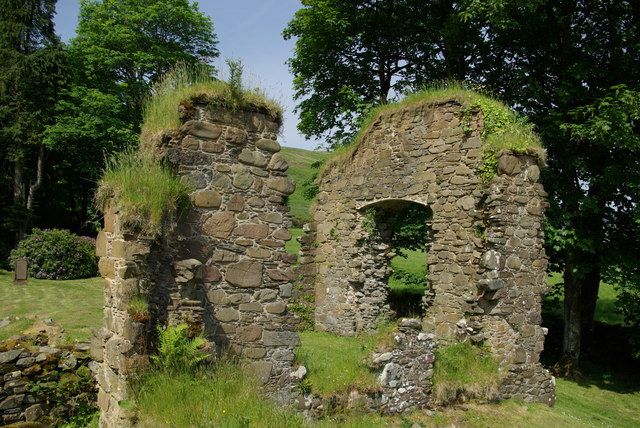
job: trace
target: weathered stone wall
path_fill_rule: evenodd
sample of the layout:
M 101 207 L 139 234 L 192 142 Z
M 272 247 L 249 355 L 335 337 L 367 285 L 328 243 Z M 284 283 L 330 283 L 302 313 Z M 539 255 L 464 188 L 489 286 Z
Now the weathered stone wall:
M 313 329 L 315 312 L 315 285 L 317 270 L 317 266 L 315 262 L 316 250 L 316 236 L 314 223 L 308 223 L 303 226 L 303 235 L 296 237 L 301 246 L 298 255 L 297 264 L 294 269 L 294 276 L 295 278 L 290 307 L 292 312 L 296 318 L 298 330 Z
M 476 171 L 481 160 L 480 141 L 482 118 L 478 113 L 468 119 L 469 132 L 465 133 L 460 120 L 460 105 L 453 101 L 435 107 L 426 105 L 385 115 L 375 122 L 352 157 L 341 165 L 332 168 L 322 177 L 314 219 L 317 223 L 317 257 L 318 267 L 316 324 L 319 328 L 341 334 L 353 334 L 375 328 L 375 316 L 370 315 L 386 303 L 385 277 L 374 279 L 367 275 L 365 267 L 372 262 L 371 247 L 366 241 L 370 234 L 364 225 L 364 215 L 367 208 L 397 200 L 418 203 L 432 210 L 431 227 L 434 233 L 429 260 L 429 280 L 436 293 L 425 322 L 438 314 L 439 322 L 434 331 L 439 337 L 455 337 L 457 330 L 456 323 L 463 318 L 468 306 L 464 299 L 447 297 L 449 293 L 458 296 L 467 293 L 471 299 L 476 291 L 468 286 L 477 280 L 482 243 L 475 239 L 474 226 L 481 222 L 475 207 L 483 194 Z M 361 292 L 365 286 L 378 289 L 377 296 L 366 296 Z M 379 246 L 378 251 L 383 252 L 387 249 Z
M 379 379 L 382 389 L 381 410 L 385 413 L 398 413 L 426 409 L 432 407 L 431 392 L 432 388 L 433 366 L 436 346 L 433 333 L 421 332 L 421 320 L 405 318 L 400 321 L 398 331 L 393 334 L 393 348 L 387 352 L 375 354 L 373 356 L 373 367 L 381 369 Z
M 100 409 L 100 427 L 130 426 L 134 416 L 125 403 L 132 398 L 129 381 L 134 372 L 148 363 L 149 342 L 152 335 L 154 325 L 150 322 L 137 322 L 128 311 L 128 304 L 135 296 L 144 296 L 152 302 L 154 287 L 150 280 L 149 262 L 152 258 L 153 240 L 128 233 L 123 227 L 118 210 L 111 205 L 105 210 L 104 227 L 96 241 L 97 254 L 100 258 L 99 263 L 99 270 L 104 279 L 104 294 L 103 327 L 94 332 L 91 350 L 94 360 L 99 364 L 96 377 L 98 384 L 98 405 Z
M 17 336 L 0 343 L 0 425 L 7 425 L 20 422 L 38 423 L 47 426 L 60 424 L 81 410 L 90 410 L 94 406 L 96 393 L 91 368 L 95 368 L 88 351 L 90 346 L 85 343 L 79 343 L 72 346 L 51 346 L 45 333 L 34 336 Z
M 540 300 L 546 289 L 546 258 L 543 248 L 542 224 L 546 193 L 538 182 L 539 174 L 536 158 L 527 155 L 503 154 L 498 173 L 488 185 L 482 182 L 478 171 L 482 163 L 481 140 L 483 120 L 481 111 L 470 112 L 454 101 L 433 105 L 423 104 L 383 114 L 365 134 L 359 146 L 349 158 L 329 168 L 322 177 L 314 219 L 317 231 L 316 328 L 344 335 L 371 331 L 386 313 L 388 256 L 386 246 L 367 225 L 366 210 L 371 207 L 382 207 L 411 202 L 420 204 L 431 210 L 430 228 L 432 233 L 427 260 L 429 289 L 425 296 L 426 312 L 422 326 L 442 343 L 468 339 L 487 344 L 509 374 L 503 392 L 529 400 L 553 402 L 552 378 L 537 362 L 544 341 L 540 325 Z
M 285 198 L 295 190 L 295 184 L 285 175 L 288 165 L 279 153 L 280 147 L 276 140 L 279 125 L 265 114 L 258 112 L 239 112 L 235 114 L 213 109 L 206 105 L 196 103 L 189 111 L 182 113 L 185 123 L 180 132 L 166 144 L 166 158 L 176 166 L 179 175 L 196 188 L 192 195 L 193 208 L 187 218 L 179 224 L 178 252 L 181 258 L 201 262 L 201 280 L 203 292 L 205 335 L 213 340 L 220 350 L 227 349 L 252 361 L 251 367 L 271 391 L 287 395 L 288 376 L 298 339 L 287 305 L 292 293 L 294 274 L 292 268 L 296 258 L 286 253 L 284 243 L 292 238 L 289 229 L 291 223 Z
M 481 263 L 484 270 L 478 283 L 478 295 L 470 319 L 476 327 L 473 333 L 485 340 L 494 353 L 502 358 L 502 365 L 510 368 L 501 389 L 504 396 L 553 404 L 555 400 L 555 382 L 539 362 L 539 357 L 544 347 L 544 334 L 541 325 L 541 302 L 543 294 L 547 291 L 547 260 L 543 244 L 543 219 L 547 195 L 538 180 L 540 175 L 537 159 L 531 156 L 517 156 L 506 154 L 499 159 L 498 174 L 491 182 L 484 201 L 484 250 Z
M 158 147 L 160 155 L 193 190 L 190 195 L 191 207 L 180 218 L 167 222 L 160 236 L 150 239 L 122 230 L 116 209 L 107 210 L 104 229 L 97 242 L 101 272 L 105 278 L 105 327 L 99 335 L 102 343 L 102 370 L 99 400 L 102 411 L 102 426 L 127 426 L 129 414 L 117 404 L 128 397 L 127 378 L 132 368 L 139 367 L 153 347 L 155 326 L 187 323 L 190 334 L 202 334 L 209 340 L 212 354 L 228 351 L 244 358 L 247 369 L 253 371 L 269 393 L 277 399 L 288 402 L 292 400 L 294 386 L 289 376 L 298 337 L 295 331 L 296 320 L 287 308 L 293 291 L 295 257 L 284 252 L 285 242 L 291 239 L 289 217 L 285 199 L 296 187 L 286 175 L 288 165 L 279 154 L 280 146 L 276 140 L 279 124 L 263 112 L 218 110 L 204 101 L 196 101 L 180 107 L 183 125 L 179 131 L 161 137 Z M 127 299 L 136 294 L 146 295 L 150 304 L 151 319 L 143 324 L 132 320 L 126 309 Z
M 299 407 L 306 416 L 315 419 L 347 409 L 363 412 L 390 414 L 403 413 L 432 408 L 431 390 L 436 346 L 433 334 L 421 332 L 421 320 L 412 318 L 402 318 L 394 331 L 389 333 L 389 341 L 382 342 L 367 358 L 368 368 L 378 376 L 378 387 L 365 390 L 352 389 L 324 397 L 309 392 L 300 396 Z

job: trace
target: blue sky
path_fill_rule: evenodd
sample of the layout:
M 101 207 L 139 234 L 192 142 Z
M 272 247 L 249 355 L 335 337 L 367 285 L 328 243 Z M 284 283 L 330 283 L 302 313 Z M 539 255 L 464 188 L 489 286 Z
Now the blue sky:
M 297 117 L 293 112 L 295 104 L 293 100 L 292 79 L 285 62 L 291 55 L 294 49 L 294 42 L 290 40 L 286 41 L 281 37 L 281 32 L 301 5 L 299 0 L 204 0 L 199 2 L 200 10 L 212 18 L 219 41 L 218 47 L 221 54 L 216 63 L 219 70 L 225 70 L 224 59 L 230 57 L 242 59 L 245 67 L 245 81 L 248 85 L 261 87 L 272 97 L 279 101 L 285 108 L 285 120 L 280 143 L 285 146 L 313 149 L 317 146 L 317 141 L 306 141 L 296 130 Z M 74 36 L 79 10 L 79 0 L 57 0 L 56 31 L 66 42 Z

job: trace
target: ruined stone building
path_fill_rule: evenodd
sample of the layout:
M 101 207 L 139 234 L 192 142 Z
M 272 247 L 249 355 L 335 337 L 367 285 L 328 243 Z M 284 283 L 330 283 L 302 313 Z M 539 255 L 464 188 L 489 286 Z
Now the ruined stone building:
M 469 109 L 456 99 L 417 103 L 379 114 L 353 151 L 328 165 L 319 178 L 318 199 L 299 260 L 284 251 L 285 242 L 291 238 L 286 197 L 294 191 L 294 183 L 286 176 L 287 164 L 278 152 L 278 122 L 265 111 L 231 111 L 214 108 L 201 99 L 182 115 L 183 127 L 158 139 L 163 157 L 192 188 L 190 209 L 159 236 L 146 238 L 122 228 L 116 200 L 107 210 L 97 245 L 105 288 L 104 326 L 99 335 L 101 426 L 124 426 L 131 416 L 121 404 L 130 397 L 128 378 L 152 349 L 156 325 L 187 323 L 194 332 L 202 332 L 211 344 L 211 353 L 229 350 L 243 358 L 275 399 L 292 403 L 300 393 L 291 374 L 298 337 L 295 329 L 299 320 L 289 311 L 294 286 L 300 279 L 315 296 L 315 328 L 344 336 L 370 332 L 392 312 L 388 302 L 389 248 L 383 223 L 368 224 L 366 218 L 371 209 L 390 213 L 415 203 L 429 212 L 428 279 L 430 287 L 423 299 L 425 311 L 422 321 L 404 320 L 395 350 L 379 361 L 387 411 L 398 411 L 429 406 L 430 375 L 435 347 L 463 339 L 486 345 L 497 358 L 504 373 L 500 395 L 553 404 L 554 381 L 538 362 L 544 339 L 540 316 L 541 298 L 546 289 L 546 258 L 543 248 L 542 224 L 546 195 L 539 181 L 539 161 L 534 154 L 500 153 L 496 174 L 488 182 L 481 177 L 483 114 L 480 109 Z M 149 297 L 151 321 L 134 321 L 125 308 L 129 297 L 141 292 Z

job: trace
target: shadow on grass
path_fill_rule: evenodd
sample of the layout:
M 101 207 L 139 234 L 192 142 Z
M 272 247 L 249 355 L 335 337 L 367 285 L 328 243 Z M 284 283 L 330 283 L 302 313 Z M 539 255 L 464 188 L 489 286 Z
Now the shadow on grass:
M 632 358 L 632 350 L 629 343 L 630 327 L 625 327 L 618 324 L 612 325 L 599 322 L 594 323 L 594 344 L 588 348 L 583 345 L 580 367 L 581 374 L 574 381 L 583 387 L 594 386 L 598 388 L 622 394 L 627 394 L 640 392 L 640 359 Z M 563 319 L 554 311 L 543 311 L 543 325 L 549 329 L 545 342 L 545 348 L 541 356 L 541 361 L 546 367 L 550 367 L 560 359 L 562 347 Z

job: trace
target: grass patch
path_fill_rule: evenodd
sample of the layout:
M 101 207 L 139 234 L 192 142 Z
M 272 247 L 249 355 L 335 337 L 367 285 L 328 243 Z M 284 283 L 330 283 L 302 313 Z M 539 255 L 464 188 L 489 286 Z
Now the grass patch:
M 281 153 L 282 157 L 288 162 L 289 166 L 287 173 L 289 177 L 295 181 L 296 185 L 296 190 L 288 198 L 288 204 L 291 214 L 299 225 L 310 221 L 311 217 L 309 209 L 313 201 L 308 199 L 304 196 L 305 184 L 311 179 L 316 171 L 310 166 L 315 162 L 321 161 L 331 155 L 327 152 L 311 151 L 302 149 L 283 147 Z
M 391 325 L 382 325 L 377 334 L 348 337 L 339 336 L 328 333 L 308 331 L 299 333 L 301 344 L 296 350 L 296 358 L 298 362 L 306 367 L 308 371 L 308 381 L 313 392 L 325 396 L 347 392 L 354 389 L 361 391 L 373 391 L 379 388 L 376 374 L 368 367 L 367 360 L 370 353 L 382 346 L 388 338 L 395 327 Z
M 398 295 L 415 294 L 424 295 L 426 286 L 404 280 L 403 275 L 397 275 L 398 272 L 405 272 L 413 277 L 426 278 L 427 273 L 426 260 L 426 252 L 423 250 L 402 250 L 407 257 L 396 256 L 391 261 L 391 266 L 395 272 L 390 277 L 388 282 L 391 293 Z
M 557 379 L 557 399 L 555 407 L 551 408 L 542 404 L 526 404 L 513 400 L 509 400 L 498 404 L 482 405 L 475 404 L 469 405 L 463 410 L 449 409 L 444 413 L 449 421 L 459 421 L 457 426 L 483 427 L 502 426 L 507 427 L 524 426 L 532 428 L 565 427 L 577 428 L 586 427 L 640 427 L 640 413 L 636 411 L 640 403 L 640 392 L 618 393 L 592 385 L 581 385 L 575 382 Z M 615 382 L 626 382 L 619 379 Z
M 102 326 L 103 310 L 103 278 L 93 278 L 77 280 L 51 280 L 29 279 L 29 284 L 25 286 L 14 286 L 13 281 L 13 273 L 0 270 L 0 319 L 13 317 L 20 318 L 0 329 L 0 340 L 21 332 L 27 328 L 36 320 L 42 320 L 50 318 L 65 329 L 66 337 L 71 341 L 85 341 L 90 338 L 92 329 Z
M 125 226 L 152 236 L 157 234 L 166 220 L 177 214 L 179 208 L 186 205 L 189 189 L 176 175 L 165 166 L 159 163 L 153 155 L 140 152 L 126 151 L 113 156 L 107 163 L 96 193 L 96 206 L 103 211 L 113 198 L 120 212 L 121 220 Z
M 20 334 L 31 327 L 34 323 L 34 319 L 28 318 L 13 317 L 9 319 L 9 324 L 4 326 L 5 327 L 0 327 L 0 341 L 6 340 L 12 336 Z
M 141 295 L 134 295 L 127 304 L 127 311 L 134 321 L 139 322 L 145 322 L 150 320 L 149 304 L 147 298 Z
M 217 106 L 234 110 L 238 109 L 263 112 L 269 115 L 280 124 L 282 121 L 283 109 L 276 101 L 269 99 L 260 89 L 246 89 L 241 87 L 241 82 L 237 76 L 231 84 L 211 76 L 208 67 L 191 67 L 184 65 L 178 65 L 155 84 L 152 89 L 152 95 L 145 103 L 143 111 L 143 123 L 141 131 L 141 141 L 144 146 L 149 146 L 157 137 L 165 132 L 178 129 L 181 125 L 178 108 L 180 104 L 191 99 L 204 98 L 211 106 Z
M 421 426 L 426 427 L 458 426 L 467 427 L 528 427 L 535 428 L 562 427 L 640 427 L 640 415 L 637 411 L 640 400 L 640 392 L 617 393 L 591 385 L 581 385 L 573 381 L 558 380 L 556 406 L 552 408 L 542 404 L 527 404 L 511 400 L 493 404 L 480 404 L 474 403 L 443 409 L 431 417 L 422 412 L 395 416 L 338 414 L 319 421 L 306 421 L 300 414 L 272 403 L 259 395 L 259 388 L 254 380 L 245 376 L 239 367 L 229 362 L 223 362 L 217 366 L 214 373 L 201 372 L 194 374 L 180 373 L 170 376 L 157 372 L 147 373 L 138 384 L 136 405 L 140 413 L 140 427 L 169 426 L 179 427 L 196 426 L 249 427 L 346 427 L 356 428 Z
M 223 361 L 217 364 L 213 373 L 202 371 L 193 373 L 179 372 L 168 375 L 161 371 L 152 371 L 143 375 L 136 387 L 136 396 L 135 403 L 139 413 L 140 420 L 137 426 L 144 427 L 298 427 L 305 425 L 301 414 L 268 401 L 260 396 L 260 387 L 254 379 L 244 374 L 241 368 L 230 362 Z
M 293 238 L 285 243 L 285 249 L 289 254 L 293 254 L 298 255 L 301 247 L 301 245 L 297 240 L 298 236 L 299 237 L 305 234 L 302 228 L 292 228 L 289 230 Z
M 499 379 L 498 364 L 488 351 L 472 345 L 468 342 L 449 345 L 436 351 L 433 379 L 433 388 L 434 398 L 441 404 L 447 404 L 456 401 L 462 393 L 466 398 L 476 398 L 487 400 L 494 399 L 498 391 Z
M 484 121 L 484 128 L 481 135 L 484 145 L 484 165 L 480 172 L 485 182 L 497 170 L 497 158 L 500 152 L 508 150 L 520 153 L 528 153 L 535 154 L 543 161 L 547 158 L 540 139 L 534 132 L 531 125 L 505 104 L 482 93 L 466 88 L 460 84 L 451 83 L 443 86 L 432 87 L 406 96 L 402 101 L 378 106 L 370 111 L 363 120 L 361 126 L 352 143 L 333 152 L 333 156 L 325 163 L 319 175 L 323 176 L 331 169 L 342 166 L 351 160 L 359 146 L 376 122 L 389 115 L 404 110 L 408 110 L 422 104 L 437 104 L 453 100 L 462 104 L 461 119 L 463 128 L 466 130 L 472 111 L 477 109 L 483 111 Z

